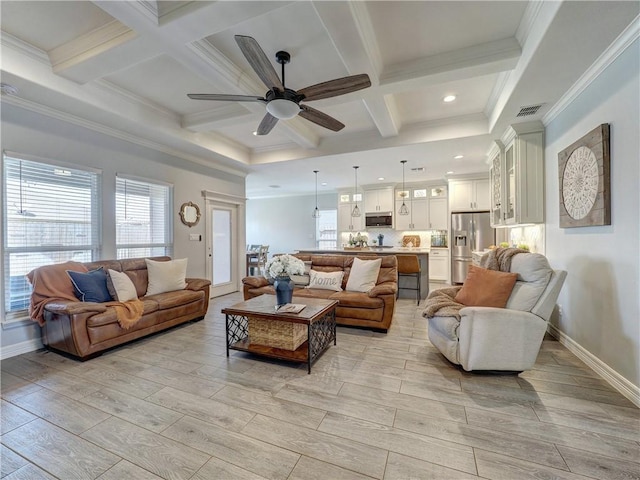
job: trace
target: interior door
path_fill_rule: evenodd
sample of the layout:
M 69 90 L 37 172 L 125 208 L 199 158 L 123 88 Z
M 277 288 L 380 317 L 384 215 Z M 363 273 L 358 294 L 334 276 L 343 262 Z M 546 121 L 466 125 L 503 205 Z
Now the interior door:
M 207 237 L 207 252 L 208 256 L 207 275 L 212 280 L 211 291 L 211 297 L 216 297 L 238 291 L 237 267 L 238 262 L 237 241 L 237 207 L 233 205 L 208 203 L 207 210 L 209 229 Z

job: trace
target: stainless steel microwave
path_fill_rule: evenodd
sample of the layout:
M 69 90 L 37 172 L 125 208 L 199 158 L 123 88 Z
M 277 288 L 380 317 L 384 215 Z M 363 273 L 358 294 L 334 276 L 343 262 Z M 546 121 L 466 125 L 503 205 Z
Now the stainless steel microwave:
M 366 227 L 382 227 L 391 228 L 393 225 L 393 218 L 391 212 L 380 212 L 382 213 L 366 214 L 365 217 L 365 223 Z

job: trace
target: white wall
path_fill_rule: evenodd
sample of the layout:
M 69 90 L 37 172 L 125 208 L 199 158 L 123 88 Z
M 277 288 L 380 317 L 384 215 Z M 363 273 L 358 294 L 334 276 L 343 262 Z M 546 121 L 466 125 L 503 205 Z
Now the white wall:
M 546 126 L 545 170 L 546 190 L 546 253 L 553 267 L 567 270 L 568 276 L 558 301 L 563 311 L 562 316 L 553 322 L 559 330 L 636 387 L 640 387 L 640 213 L 639 135 L 640 121 L 639 43 L 637 39 L 608 67 L 564 110 Z M 558 153 L 601 123 L 610 123 L 611 147 L 611 200 L 612 222 L 611 226 L 573 228 L 559 228 Z
M 311 216 L 315 207 L 315 195 L 308 195 L 304 196 L 298 196 L 248 200 L 246 211 L 246 238 L 248 244 L 254 244 L 269 245 L 270 256 L 275 253 L 292 253 L 301 248 L 315 248 L 315 242 L 316 220 Z M 318 209 L 337 209 L 337 193 L 318 195 Z
M 101 259 L 116 258 L 115 235 L 115 173 L 122 173 L 171 183 L 174 187 L 174 258 L 188 258 L 188 276 L 205 278 L 206 267 L 205 242 L 205 223 L 202 218 L 197 226 L 189 228 L 180 222 L 178 210 L 182 203 L 192 201 L 200 206 L 203 215 L 206 211 L 201 191 L 206 190 L 244 197 L 244 178 L 211 169 L 146 148 L 10 105 L 2 104 L 1 149 L 103 170 L 102 171 L 103 216 L 102 220 L 103 240 Z M 40 336 L 39 327 L 34 323 L 26 322 L 25 326 L 3 325 L 1 342 L 4 357 L 6 351 L 19 344 L 36 343 Z M 201 234 L 203 240 L 199 242 L 188 241 L 189 233 Z M 244 236 L 244 225 L 239 225 Z M 172 163 L 183 166 L 177 169 Z

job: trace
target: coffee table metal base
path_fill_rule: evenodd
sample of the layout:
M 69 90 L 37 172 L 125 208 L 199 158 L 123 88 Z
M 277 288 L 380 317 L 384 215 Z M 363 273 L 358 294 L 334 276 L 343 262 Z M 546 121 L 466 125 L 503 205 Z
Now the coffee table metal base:
M 295 350 L 289 350 L 251 343 L 248 334 L 248 317 L 261 317 L 255 313 L 245 315 L 226 313 L 226 352 L 228 358 L 230 350 L 242 351 L 271 358 L 302 363 L 307 363 L 309 374 L 311 370 L 311 365 L 328 349 L 332 342 L 336 346 L 336 332 L 335 307 L 331 309 L 319 318 L 307 324 L 307 340 Z

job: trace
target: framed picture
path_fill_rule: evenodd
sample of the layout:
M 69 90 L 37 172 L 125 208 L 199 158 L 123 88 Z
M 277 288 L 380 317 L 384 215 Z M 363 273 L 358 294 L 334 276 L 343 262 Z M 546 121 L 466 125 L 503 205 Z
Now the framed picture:
M 609 124 L 602 124 L 563 150 L 558 155 L 559 195 L 559 209 L 560 213 L 559 222 L 561 228 L 610 225 L 611 221 L 610 174 L 610 157 Z

